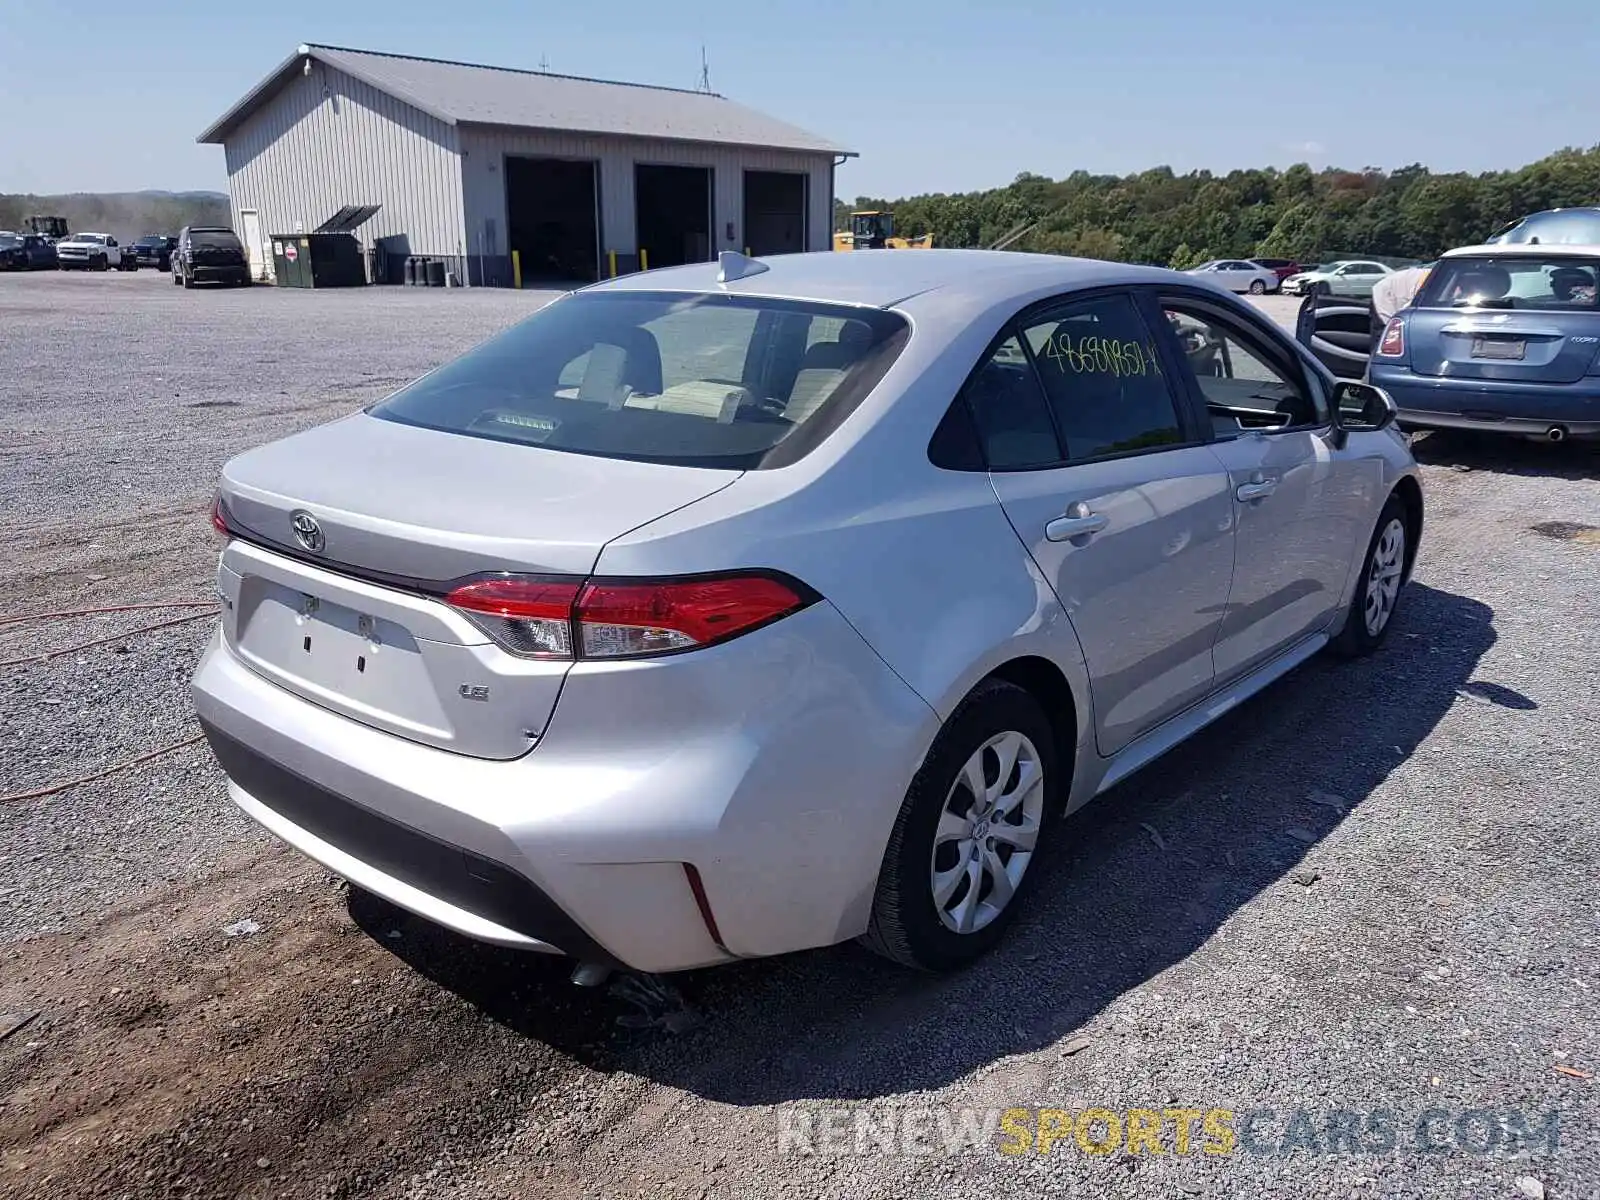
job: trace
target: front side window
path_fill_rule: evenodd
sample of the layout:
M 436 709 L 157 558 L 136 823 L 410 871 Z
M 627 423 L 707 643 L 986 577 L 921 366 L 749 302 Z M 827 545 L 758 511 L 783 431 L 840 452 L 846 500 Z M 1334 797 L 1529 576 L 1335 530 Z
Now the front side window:
M 1416 306 L 1438 308 L 1485 308 L 1542 311 L 1595 311 L 1597 307 L 1597 279 L 1600 275 L 1600 261 L 1588 258 L 1507 255 L 1497 257 L 1445 259 L 1431 271 Z
M 560 299 L 499 336 L 376 405 L 369 412 L 379 418 L 449 432 L 599 456 L 682 465 L 749 469 L 771 464 L 767 457 L 797 430 L 864 396 L 893 361 L 909 332 L 904 318 L 883 310 L 736 296 L 597 292 Z
M 1111 295 L 1080 302 L 1029 320 L 1024 332 L 1070 462 L 1182 443 L 1184 439 L 1173 395 L 1149 331 L 1129 296 Z
M 1274 351 L 1267 341 L 1244 326 L 1204 307 L 1179 300 L 1164 300 L 1162 308 L 1205 401 L 1216 437 L 1234 437 L 1247 430 L 1271 431 L 1319 425 L 1326 421 L 1325 406 L 1312 389 L 1300 364 Z

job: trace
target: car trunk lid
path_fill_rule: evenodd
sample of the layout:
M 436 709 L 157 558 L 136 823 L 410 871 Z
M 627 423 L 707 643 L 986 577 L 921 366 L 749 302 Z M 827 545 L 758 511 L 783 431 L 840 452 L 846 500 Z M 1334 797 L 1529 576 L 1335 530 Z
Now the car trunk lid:
M 1407 322 L 1407 348 L 1411 369 L 1417 374 L 1479 380 L 1563 384 L 1576 382 L 1589 372 L 1600 349 L 1600 315 L 1590 312 L 1463 310 L 1428 308 L 1414 310 Z
M 219 498 L 235 539 L 225 552 L 219 573 L 226 641 L 245 664 L 289 691 L 357 721 L 418 741 L 482 758 L 515 758 L 535 744 L 552 712 L 569 662 L 512 655 L 442 599 L 455 581 L 498 572 L 587 576 L 605 542 L 721 489 L 739 472 L 621 461 L 433 431 L 361 415 L 247 453 L 226 466 Z

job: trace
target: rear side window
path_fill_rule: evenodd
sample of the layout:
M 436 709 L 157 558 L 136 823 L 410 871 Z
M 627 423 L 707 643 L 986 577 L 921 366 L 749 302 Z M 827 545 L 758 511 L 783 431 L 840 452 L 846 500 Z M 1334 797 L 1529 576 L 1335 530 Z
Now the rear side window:
M 1063 458 L 1043 392 L 1018 338 L 1013 335 L 1003 340 L 969 380 L 963 392 L 988 466 L 993 470 L 1019 470 L 1054 465 Z
M 1485 308 L 1542 311 L 1596 311 L 1597 302 L 1597 274 L 1600 264 L 1596 259 L 1508 255 L 1501 257 L 1444 259 L 1433 269 L 1416 303 L 1418 307 L 1451 308 Z
M 910 335 L 905 319 L 888 311 L 739 296 L 591 292 L 560 299 L 502 334 L 370 409 L 375 417 L 460 434 L 594 455 L 681 465 L 750 469 L 780 465 L 803 453 L 875 386 Z
M 1071 462 L 1184 442 L 1175 402 L 1146 325 L 1128 295 L 1111 295 L 1088 300 L 1032 319 L 1023 331 Z

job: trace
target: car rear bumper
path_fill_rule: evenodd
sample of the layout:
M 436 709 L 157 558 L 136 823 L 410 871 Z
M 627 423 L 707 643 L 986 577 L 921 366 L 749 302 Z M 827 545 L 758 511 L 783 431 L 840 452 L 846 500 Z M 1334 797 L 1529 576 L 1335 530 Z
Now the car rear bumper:
M 1525 384 L 1490 381 L 1435 378 L 1416 375 L 1406 368 L 1385 366 L 1374 360 L 1369 370 L 1370 382 L 1387 390 L 1397 405 L 1401 425 L 1418 428 L 1452 428 L 1544 436 L 1554 427 L 1561 427 L 1567 435 L 1584 437 L 1600 435 L 1600 377 L 1588 377 L 1574 384 Z
M 239 806 L 269 830 L 333 871 L 427 919 L 479 940 L 660 972 L 829 944 L 864 931 L 888 830 L 938 719 L 826 602 L 723 645 L 665 659 L 574 666 L 540 745 L 522 758 L 506 761 L 467 757 L 376 730 L 299 698 L 251 671 L 217 634 L 192 684 L 196 707 Z M 697 872 L 713 921 L 703 914 L 684 865 Z
M 220 279 L 245 279 L 249 277 L 249 267 L 242 265 L 224 266 L 212 265 L 190 264 L 186 268 L 191 277 L 197 280 Z

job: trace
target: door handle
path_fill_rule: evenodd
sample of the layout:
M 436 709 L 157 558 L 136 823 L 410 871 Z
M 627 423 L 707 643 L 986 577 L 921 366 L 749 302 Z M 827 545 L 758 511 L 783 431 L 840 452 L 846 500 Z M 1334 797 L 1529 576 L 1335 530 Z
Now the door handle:
M 1052 520 L 1045 525 L 1045 534 L 1048 541 L 1059 542 L 1093 535 L 1108 527 L 1109 519 L 1104 515 L 1091 512 L 1085 505 L 1077 504 L 1068 510 L 1067 514 Z
M 1236 498 L 1242 502 L 1252 502 L 1263 499 L 1271 495 L 1276 489 L 1277 485 L 1276 481 L 1264 480 L 1258 480 L 1239 485 L 1236 490 Z

